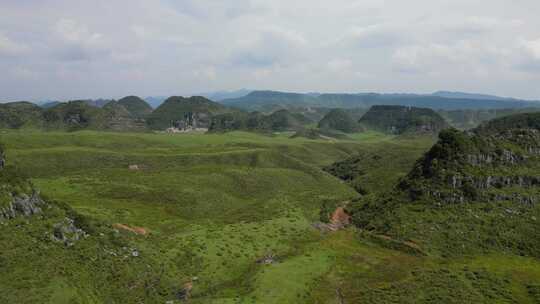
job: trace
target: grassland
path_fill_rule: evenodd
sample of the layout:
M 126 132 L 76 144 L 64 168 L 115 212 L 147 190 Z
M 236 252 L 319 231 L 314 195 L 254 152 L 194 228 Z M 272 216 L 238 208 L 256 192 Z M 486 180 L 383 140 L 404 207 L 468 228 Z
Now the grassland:
M 175 299 L 185 282 L 192 282 L 191 303 L 518 303 L 539 303 L 540 287 L 540 262 L 533 259 L 495 253 L 449 260 L 386 249 L 352 228 L 334 233 L 322 233 L 311 226 L 319 219 L 320 209 L 324 201 L 345 202 L 359 195 L 351 187 L 321 169 L 326 166 L 354 155 L 380 155 L 383 159 L 378 167 L 368 167 L 364 180 L 379 192 L 391 187 L 413 166 L 412 162 L 431 146 L 433 139 L 399 139 L 377 133 L 352 134 L 348 140 L 326 140 L 290 139 L 290 132 L 269 136 L 239 132 L 203 135 L 134 134 L 84 131 L 71 133 L 9 130 L 0 134 L 9 161 L 29 175 L 46 198 L 66 204 L 93 222 L 97 231 L 68 249 L 39 236 L 54 223 L 45 216 L 37 220 L 20 219 L 4 226 L 0 244 L 5 250 L 0 252 L 0 303 L 163 303 Z M 142 227 L 150 233 L 145 236 L 120 231 L 121 237 L 111 227 L 115 224 Z M 275 255 L 275 264 L 262 264 L 256 262 L 267 255 Z M 45 213 L 53 218 L 64 217 L 63 211 L 50 210 Z M 140 256 L 132 259 L 125 248 L 136 248 Z M 400 155 L 407 155 L 411 162 L 401 161 Z M 129 170 L 135 164 L 139 170 Z

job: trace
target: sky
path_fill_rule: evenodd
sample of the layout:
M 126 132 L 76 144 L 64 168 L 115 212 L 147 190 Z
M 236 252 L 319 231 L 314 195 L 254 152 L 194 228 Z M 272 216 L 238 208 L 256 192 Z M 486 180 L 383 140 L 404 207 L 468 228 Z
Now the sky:
M 117 98 L 128 95 L 151 96 L 188 95 L 219 90 L 233 90 L 242 88 L 305 92 L 396 92 L 427 93 L 439 90 L 475 92 L 540 100 L 540 0 L 530 0 L 292 0 L 0 0 L 0 100 L 62 100 L 82 98 Z

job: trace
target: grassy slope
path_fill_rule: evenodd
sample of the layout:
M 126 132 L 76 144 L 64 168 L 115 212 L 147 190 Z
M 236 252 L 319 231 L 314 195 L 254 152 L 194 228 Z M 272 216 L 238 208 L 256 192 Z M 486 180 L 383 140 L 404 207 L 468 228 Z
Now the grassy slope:
M 7 287 L 17 290 L 8 300 L 24 303 L 33 301 L 21 290 L 30 290 L 34 299 L 42 297 L 51 303 L 67 303 L 76 298 L 82 303 L 99 303 L 121 298 L 134 300 L 146 295 L 145 303 L 159 303 L 186 280 L 195 276 L 192 303 L 338 303 L 337 289 L 347 303 L 424 302 L 431 296 L 450 298 L 441 292 L 456 293 L 466 287 L 473 295 L 469 299 L 488 303 L 486 298 L 466 275 L 477 270 L 486 276 L 476 280 L 483 284 L 509 277 L 513 298 L 530 300 L 529 292 L 540 279 L 540 265 L 537 261 L 504 256 L 477 257 L 450 261 L 439 261 L 381 248 L 357 237 L 353 230 L 322 236 L 311 227 L 324 200 L 346 201 L 357 194 L 348 186 L 319 169 L 356 153 L 393 152 L 411 153 L 410 147 L 429 147 L 425 142 L 399 141 L 374 133 L 354 134 L 352 140 L 331 142 L 289 138 L 290 132 L 273 137 L 237 132 L 220 135 L 170 135 L 101 133 L 88 131 L 73 133 L 21 131 L 6 131 L 1 134 L 9 159 L 34 178 L 34 183 L 49 197 L 68 203 L 79 212 L 108 224 L 119 223 L 147 228 L 151 234 L 146 237 L 131 237 L 130 244 L 140 250 L 142 258 L 155 262 L 142 276 L 150 278 L 162 269 L 171 287 L 164 293 L 135 294 L 122 285 L 123 281 L 133 282 L 143 262 L 94 264 L 82 257 L 90 255 L 84 242 L 67 253 L 58 248 L 46 254 L 24 250 L 32 246 L 32 238 L 2 238 L 0 243 L 12 249 L 10 257 L 17 256 L 6 273 L 0 281 L 0 289 Z M 396 170 L 391 164 L 394 157 L 388 157 L 388 166 L 370 169 L 370 176 L 389 187 L 395 180 L 391 173 Z M 268 253 L 276 254 L 280 263 L 261 266 L 254 261 Z M 432 280 L 444 285 L 454 281 L 453 275 L 459 275 L 458 283 L 440 291 L 427 288 Z M 94 274 L 108 268 L 115 269 L 113 278 Z M 38 279 L 45 280 L 44 274 L 51 278 L 51 284 L 36 284 Z M 132 172 L 126 168 L 131 164 L 138 164 L 142 170 Z M 121 282 L 112 286 L 96 283 L 108 280 Z M 417 294 L 418 288 L 425 288 L 426 297 Z M 23 256 L 33 262 L 24 267 Z M 493 285 L 503 291 L 508 289 L 500 285 Z M 63 264 L 63 271 L 53 270 Z

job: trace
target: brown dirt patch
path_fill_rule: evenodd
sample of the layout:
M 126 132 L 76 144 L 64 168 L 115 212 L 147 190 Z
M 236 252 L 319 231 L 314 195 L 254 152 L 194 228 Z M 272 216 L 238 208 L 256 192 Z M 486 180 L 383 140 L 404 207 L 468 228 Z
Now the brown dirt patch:
M 140 227 L 130 227 L 130 226 L 118 223 L 114 224 L 113 223 L 112 227 L 118 229 L 132 232 L 138 235 L 142 235 L 144 236 L 148 234 L 148 230 L 146 228 Z

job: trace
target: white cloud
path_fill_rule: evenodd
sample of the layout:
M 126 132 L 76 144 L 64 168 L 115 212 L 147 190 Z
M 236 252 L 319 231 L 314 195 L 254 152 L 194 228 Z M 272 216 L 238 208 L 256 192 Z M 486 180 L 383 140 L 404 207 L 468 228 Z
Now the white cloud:
M 195 77 L 196 77 L 203 80 L 208 80 L 212 81 L 216 79 L 217 77 L 217 73 L 215 67 L 211 66 L 207 66 L 209 67 L 205 67 L 195 70 L 194 73 Z
M 329 61 L 327 65 L 329 70 L 335 72 L 342 72 L 351 68 L 353 63 L 352 62 L 352 61 L 348 59 L 337 58 L 330 61 Z
M 522 41 L 522 45 L 526 52 L 536 60 L 540 60 L 540 37 L 539 39 L 533 40 Z
M 405 40 L 408 34 L 401 32 L 397 29 L 391 26 L 382 24 L 374 24 L 362 27 L 355 26 L 348 30 L 348 32 L 341 39 L 341 43 L 345 44 L 346 46 L 353 47 L 374 48 L 389 47 L 395 46 Z
M 48 77 L 27 78 L 28 87 L 23 89 L 16 87 L 24 72 L 0 74 L 0 83 L 7 83 L 0 99 L 59 98 L 99 95 L 94 97 L 113 97 L 125 93 L 142 95 L 187 94 L 213 89 L 242 87 L 280 90 L 317 91 L 433 91 L 441 89 L 467 90 L 529 98 L 540 97 L 540 89 L 534 84 L 540 81 L 539 0 L 522 0 L 519 5 L 508 6 L 508 0 L 492 0 L 488 6 L 482 0 L 410 0 L 346 0 L 324 1 L 302 0 L 235 0 L 225 1 L 203 0 L 105 0 L 83 1 L 53 0 L 44 3 L 37 1 L 0 1 L 0 67 L 7 72 L 26 66 Z
M 15 42 L 6 36 L 1 33 L 0 34 L 0 55 L 18 55 L 23 54 L 29 51 L 30 49 L 29 47 L 23 44 Z
M 67 42 L 72 43 L 79 43 L 85 45 L 96 45 L 100 43 L 102 39 L 103 35 L 97 32 L 91 32 L 88 27 L 79 23 L 74 20 L 70 19 L 61 19 L 56 23 L 55 28 L 56 32 L 61 38 Z
M 38 79 L 39 75 L 39 73 L 29 68 L 23 67 L 16 67 L 12 69 L 11 73 L 16 79 L 25 80 L 33 80 Z

